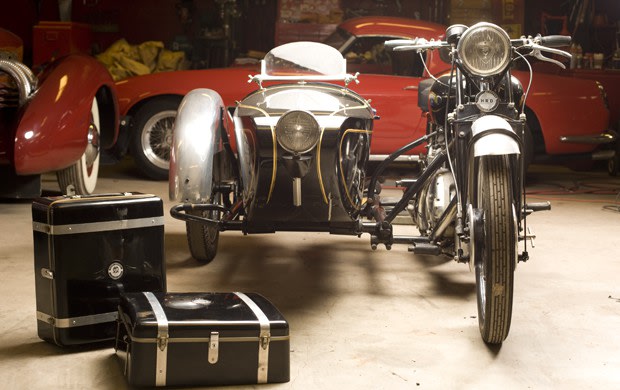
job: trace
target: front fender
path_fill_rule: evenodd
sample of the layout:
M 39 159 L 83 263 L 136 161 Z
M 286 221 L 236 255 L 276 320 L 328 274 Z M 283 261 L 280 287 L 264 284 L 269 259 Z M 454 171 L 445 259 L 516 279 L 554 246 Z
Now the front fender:
M 516 138 L 516 134 L 509 123 L 504 119 L 495 115 L 486 115 L 476 119 L 472 125 L 472 136 L 475 140 L 473 146 L 474 157 L 489 155 L 499 155 L 520 154 L 520 146 L 513 136 L 494 131 L 499 130 L 503 132 L 511 132 Z
M 221 134 L 222 116 L 225 112 L 225 107 L 219 94 L 211 89 L 196 89 L 189 92 L 183 99 L 179 107 L 175 121 L 173 145 L 171 152 L 169 176 L 169 200 L 193 203 L 210 203 L 211 199 L 213 182 L 214 157 L 217 152 L 222 150 Z
M 93 58 L 85 55 L 71 55 L 58 60 L 39 78 L 40 84 L 36 91 L 24 104 L 14 138 L 13 159 L 16 173 L 20 175 L 37 174 L 66 168 L 80 158 L 86 149 L 88 131 L 90 123 L 92 101 L 96 96 L 107 97 L 99 109 L 102 115 L 102 137 L 109 142 L 114 140 L 117 129 L 118 118 L 114 83 L 106 68 Z

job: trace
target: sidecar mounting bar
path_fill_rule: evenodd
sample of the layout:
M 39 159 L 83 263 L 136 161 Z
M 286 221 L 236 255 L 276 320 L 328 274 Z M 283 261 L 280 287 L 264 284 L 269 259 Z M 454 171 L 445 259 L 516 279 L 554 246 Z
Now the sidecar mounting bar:
M 386 169 L 388 165 L 394 161 L 401 155 L 425 142 L 430 138 L 436 134 L 436 132 L 432 132 L 404 146 L 392 153 L 381 162 L 371 177 L 370 182 L 368 188 L 368 199 L 373 199 L 375 194 L 376 184 L 378 180 L 379 175 Z
M 230 211 L 225 207 L 220 205 L 212 204 L 203 204 L 181 203 L 171 207 L 170 212 L 171 216 L 177 219 L 182 220 L 187 222 L 190 221 L 211 224 L 220 224 L 221 221 L 197 215 L 190 214 L 189 211 L 218 211 L 224 213 Z

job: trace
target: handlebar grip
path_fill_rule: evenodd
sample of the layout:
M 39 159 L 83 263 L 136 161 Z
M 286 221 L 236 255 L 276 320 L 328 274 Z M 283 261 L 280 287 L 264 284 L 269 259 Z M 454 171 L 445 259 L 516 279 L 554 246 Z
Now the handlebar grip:
M 570 36 L 558 35 L 548 35 L 550 36 L 545 36 L 541 37 L 541 44 L 548 47 L 561 47 L 568 46 L 570 45 L 572 40 Z
M 415 45 L 417 44 L 419 40 L 418 38 L 413 38 L 415 39 L 399 39 L 389 40 L 384 42 L 384 47 L 389 48 L 393 48 L 399 46 L 408 46 Z

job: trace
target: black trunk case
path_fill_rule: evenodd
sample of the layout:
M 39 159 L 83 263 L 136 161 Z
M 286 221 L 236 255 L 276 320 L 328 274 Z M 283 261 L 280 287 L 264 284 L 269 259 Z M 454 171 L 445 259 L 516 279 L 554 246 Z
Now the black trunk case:
M 37 322 L 38 336 L 44 340 L 63 346 L 91 343 L 114 339 L 117 327 L 116 317 L 121 292 L 145 291 L 165 291 L 164 233 L 162 200 L 154 195 L 121 193 L 74 197 L 43 197 L 35 199 L 32 206 Z
M 283 382 L 289 381 L 290 370 L 289 357 L 289 331 L 288 324 L 280 312 L 263 296 L 253 293 L 146 293 L 123 294 L 119 308 L 119 330 L 117 338 L 118 355 L 124 360 L 126 377 L 131 385 L 144 386 L 189 386 L 226 385 Z

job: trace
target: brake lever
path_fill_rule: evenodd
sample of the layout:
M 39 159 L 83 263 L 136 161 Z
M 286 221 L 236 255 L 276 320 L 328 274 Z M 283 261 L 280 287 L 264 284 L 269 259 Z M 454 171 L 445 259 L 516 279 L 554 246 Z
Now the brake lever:
M 531 44 L 532 51 L 528 54 L 542 61 L 549 62 L 555 64 L 559 66 L 563 69 L 566 69 L 566 66 L 561 62 L 557 60 L 547 57 L 542 54 L 542 51 L 550 52 L 551 53 L 561 55 L 570 59 L 572 56 L 571 54 L 561 50 L 535 44 Z

